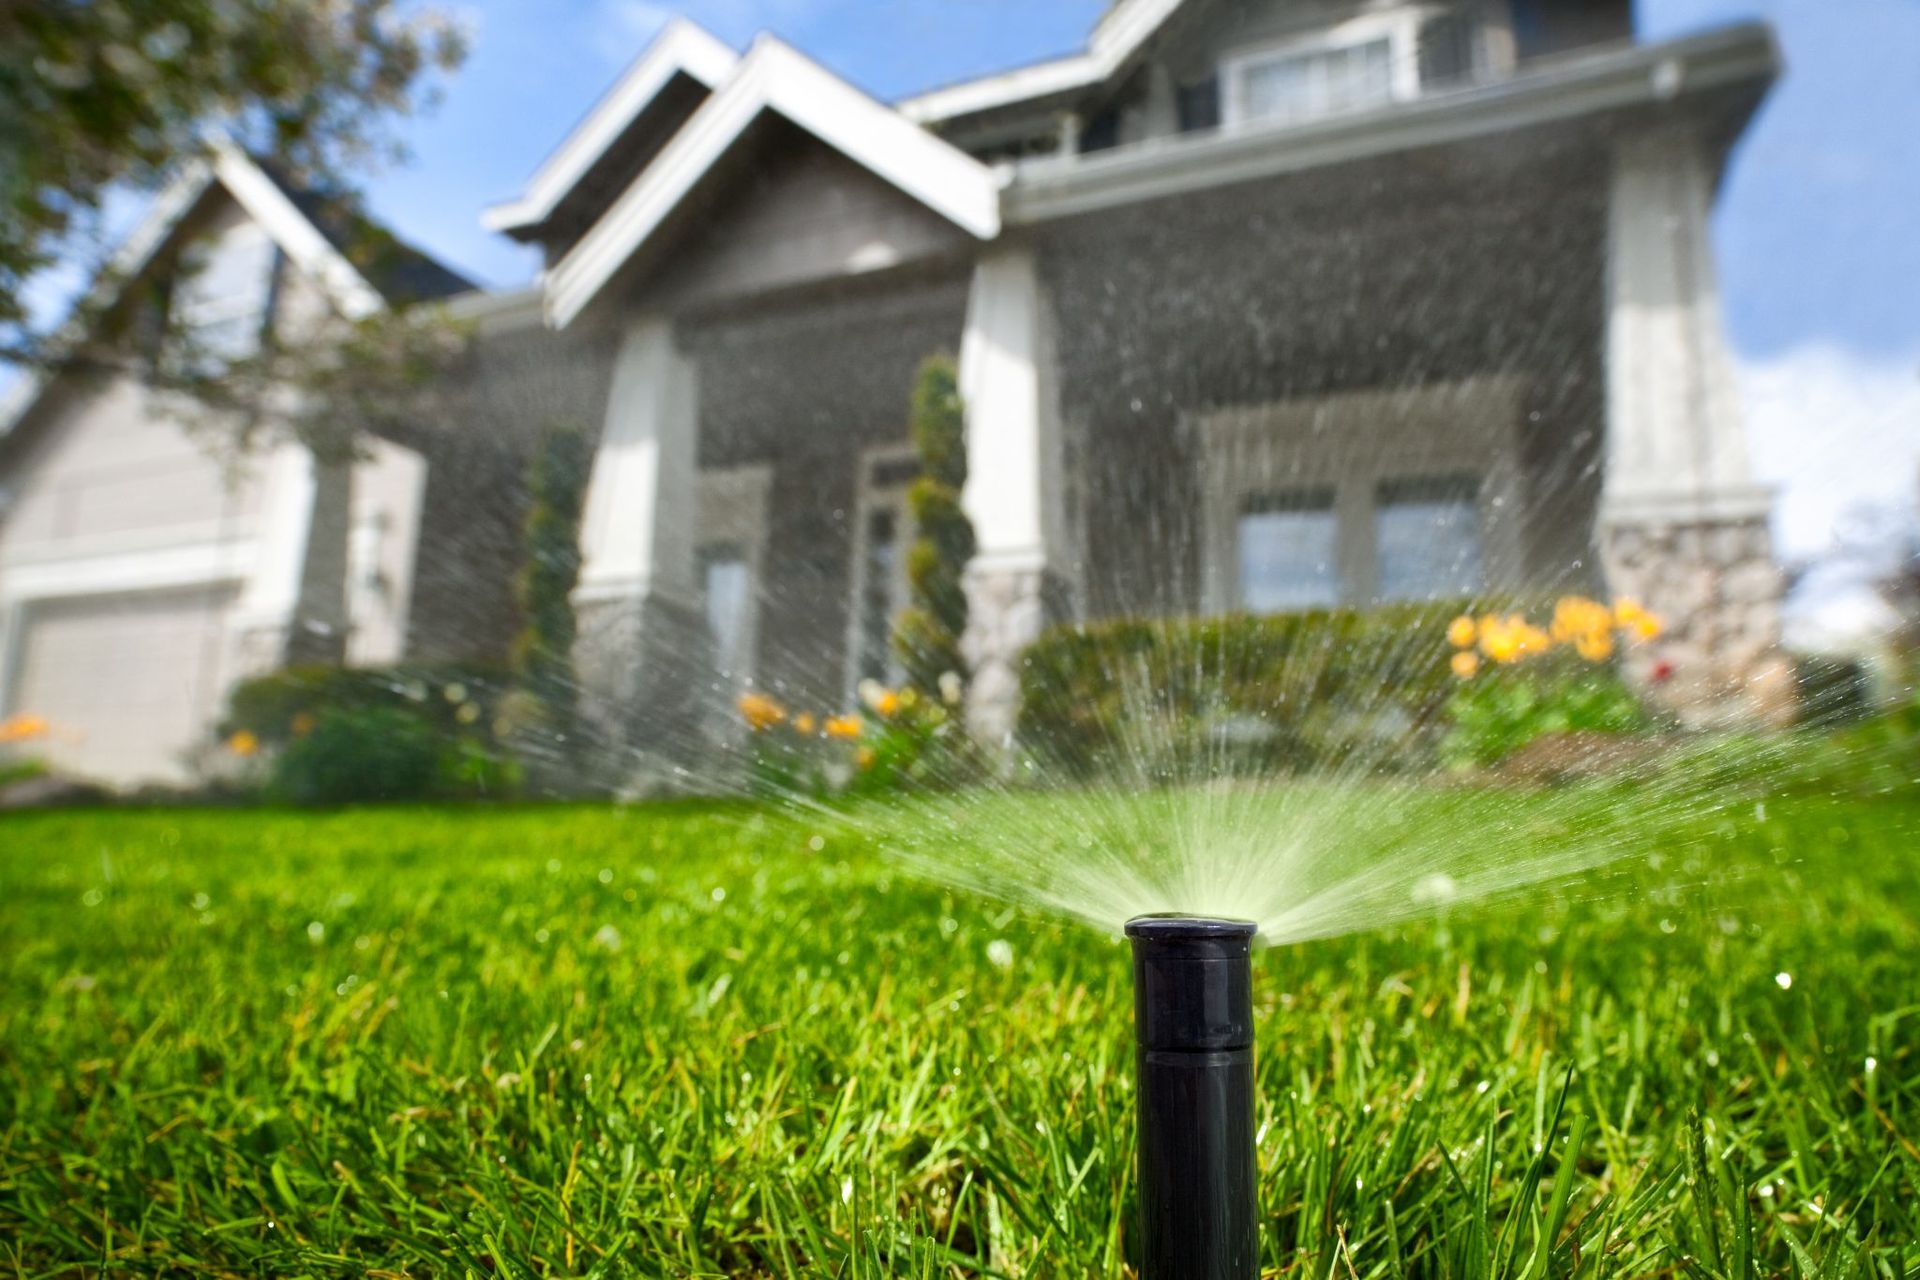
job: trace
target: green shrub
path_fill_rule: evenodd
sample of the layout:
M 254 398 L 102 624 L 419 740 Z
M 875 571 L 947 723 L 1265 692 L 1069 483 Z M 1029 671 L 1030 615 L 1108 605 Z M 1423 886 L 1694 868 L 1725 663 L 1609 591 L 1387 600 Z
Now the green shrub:
M 964 418 L 953 360 L 935 355 L 921 364 L 914 388 L 909 425 L 921 472 L 907 495 L 915 533 L 906 560 L 912 600 L 896 625 L 894 640 L 910 684 L 929 697 L 937 693 L 943 675 L 967 673 L 960 645 L 969 614 L 962 575 L 976 547 L 975 532 L 960 503 L 968 472 Z
M 1544 737 L 1568 734 L 1629 734 L 1647 731 L 1654 725 L 1635 693 L 1610 664 L 1584 662 L 1569 653 L 1558 653 L 1510 668 L 1485 667 L 1471 681 L 1463 681 L 1446 704 L 1450 727 L 1441 743 L 1442 758 L 1454 765 L 1491 766 Z
M 525 559 L 514 586 L 524 624 L 512 652 L 517 693 L 505 706 L 506 731 L 521 757 L 537 769 L 537 782 L 544 790 L 575 789 L 580 772 L 574 764 L 578 749 L 577 685 L 571 656 L 577 628 L 572 596 L 581 566 L 580 521 L 594 453 L 594 442 L 579 428 L 559 423 L 546 429 L 529 470 L 530 505 L 523 532 Z
M 289 669 L 242 683 L 234 690 L 220 734 L 230 742 L 242 736 L 267 759 L 268 793 L 285 802 L 326 804 L 382 800 L 488 798 L 514 792 L 520 768 L 496 736 L 500 705 L 509 692 L 509 681 L 497 672 L 469 667 L 409 667 L 373 670 L 310 665 Z M 384 777 L 339 756 L 363 756 L 389 770 Z M 391 750 L 376 739 L 384 732 L 395 735 Z
M 312 728 L 289 741 L 272 761 L 268 795 L 282 803 L 324 805 L 422 799 L 436 795 L 446 748 L 424 717 L 395 707 L 330 708 L 319 713 Z
M 1340 766 L 1362 769 L 1417 768 L 1431 766 L 1454 684 L 1444 632 L 1461 605 L 1452 602 L 1177 620 L 1125 620 L 1048 630 L 1024 654 L 1018 734 L 1026 749 L 1050 767 L 1082 775 L 1119 770 L 1171 780 L 1197 774 Z

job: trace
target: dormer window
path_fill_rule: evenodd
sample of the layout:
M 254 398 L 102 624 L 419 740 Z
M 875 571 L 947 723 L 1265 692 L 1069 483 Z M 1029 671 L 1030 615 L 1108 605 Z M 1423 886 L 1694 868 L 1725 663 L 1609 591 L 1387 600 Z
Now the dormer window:
M 1222 62 L 1223 116 L 1228 125 L 1251 123 L 1292 123 L 1382 106 L 1417 94 L 1419 80 L 1417 39 L 1420 9 L 1413 8 L 1355 19 L 1314 33 L 1237 52 Z

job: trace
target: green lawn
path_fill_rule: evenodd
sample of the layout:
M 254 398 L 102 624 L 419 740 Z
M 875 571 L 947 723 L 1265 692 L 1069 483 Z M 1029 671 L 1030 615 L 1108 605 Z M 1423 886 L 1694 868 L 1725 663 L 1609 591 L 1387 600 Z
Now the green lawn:
M 1124 1275 L 1131 1236 L 1130 1008 L 1125 950 L 1105 937 L 913 882 L 844 830 L 734 807 L 625 809 L 41 815 L 0 822 L 0 1254 L 10 1274 L 459 1275 Z M 1296 1276 L 1913 1274 L 1920 1254 L 1920 798 L 1777 799 L 1701 819 L 1711 874 L 1669 866 L 1606 898 L 1563 892 L 1438 923 L 1266 952 L 1258 958 L 1264 1243 L 1269 1269 Z M 1054 799 L 997 800 L 1044 824 Z

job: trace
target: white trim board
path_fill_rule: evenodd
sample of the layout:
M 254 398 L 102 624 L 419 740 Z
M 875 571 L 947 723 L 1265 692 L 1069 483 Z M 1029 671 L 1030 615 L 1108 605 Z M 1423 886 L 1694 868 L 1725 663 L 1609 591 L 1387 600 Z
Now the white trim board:
M 547 315 L 553 327 L 563 328 L 576 319 L 764 111 L 779 114 L 983 241 L 999 233 L 999 178 L 989 168 L 856 89 L 779 40 L 762 35 L 725 86 L 698 109 L 683 128 L 572 250 L 552 270 L 547 279 Z
M 541 165 L 518 198 L 491 206 L 482 213 L 483 227 L 504 233 L 541 224 L 636 119 L 651 106 L 675 75 L 684 74 L 714 91 L 732 74 L 739 60 L 736 53 L 700 27 L 684 19 L 674 19 Z

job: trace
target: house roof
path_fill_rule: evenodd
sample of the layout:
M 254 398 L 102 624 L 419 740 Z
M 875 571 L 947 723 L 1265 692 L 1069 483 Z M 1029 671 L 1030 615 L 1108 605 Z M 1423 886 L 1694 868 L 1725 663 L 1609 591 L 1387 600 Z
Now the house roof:
M 383 308 L 472 290 L 472 283 L 350 210 L 343 201 L 304 192 L 231 143 L 217 141 L 209 158 L 192 161 L 162 189 L 139 223 L 114 252 L 75 311 L 76 317 L 113 304 L 136 277 L 146 270 L 185 220 L 215 186 L 225 190 L 303 273 L 316 281 L 342 316 L 356 320 Z M 6 437 L 46 390 L 47 376 L 36 371 L 21 378 L 0 401 L 0 438 Z M 78 338 L 70 331 L 54 340 Z
M 991 240 L 1000 228 L 998 180 L 991 169 L 851 86 L 780 40 L 762 35 L 719 90 L 709 97 L 578 243 L 551 269 L 546 280 L 548 318 L 557 328 L 568 325 L 648 241 L 763 113 L 776 113 L 976 237 Z
M 1036 99 L 1096 86 L 1108 80 L 1130 61 L 1187 0 L 1117 0 L 1097 22 L 1083 52 L 948 86 L 901 100 L 896 109 L 918 123 L 935 123 Z
M 685 76 L 714 91 L 732 74 L 739 61 L 738 54 L 702 29 L 683 19 L 675 19 L 658 36 L 538 169 L 518 198 L 488 208 L 481 218 L 487 229 L 509 233 L 537 226 L 547 220 L 601 159 L 658 100 L 676 76 Z

